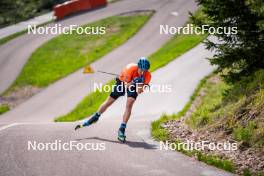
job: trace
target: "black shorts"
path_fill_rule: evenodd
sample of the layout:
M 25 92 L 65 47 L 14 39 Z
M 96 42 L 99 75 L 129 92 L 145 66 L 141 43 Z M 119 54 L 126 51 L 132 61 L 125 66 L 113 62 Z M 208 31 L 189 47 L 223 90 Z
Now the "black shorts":
M 126 91 L 127 93 L 127 97 L 131 97 L 135 99 L 137 98 L 138 94 L 136 91 L 136 88 L 130 90 L 125 88 L 124 82 L 123 82 L 117 78 L 116 79 L 116 83 L 110 95 L 113 99 L 116 99 L 120 97 L 120 96 L 124 96 Z

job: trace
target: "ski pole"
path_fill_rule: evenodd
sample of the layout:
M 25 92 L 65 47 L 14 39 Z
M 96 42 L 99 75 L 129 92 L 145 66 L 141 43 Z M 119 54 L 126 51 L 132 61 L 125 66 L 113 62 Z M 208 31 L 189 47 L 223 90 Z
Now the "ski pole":
M 83 73 L 85 74 L 94 73 L 95 71 L 88 65 L 84 68 Z M 107 72 L 98 70 L 95 72 L 98 72 L 111 75 L 118 76 L 120 76 L 118 74 L 114 73 Z M 148 84 L 146 84 L 149 89 L 150 89 L 150 85 Z
M 120 76 L 118 74 L 114 73 L 107 72 L 98 70 L 96 71 L 91 68 L 90 65 L 86 65 L 88 66 L 85 66 L 83 72 L 84 74 L 88 74 L 96 72 L 98 72 L 111 75 L 118 76 Z
M 111 75 L 118 76 L 120 76 L 118 74 L 114 73 L 107 72 L 98 70 L 97 72 L 98 72 Z

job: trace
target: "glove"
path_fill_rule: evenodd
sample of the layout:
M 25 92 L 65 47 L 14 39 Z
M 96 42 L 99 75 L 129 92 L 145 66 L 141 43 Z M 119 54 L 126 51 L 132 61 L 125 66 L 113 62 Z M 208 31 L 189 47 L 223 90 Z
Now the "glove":
M 134 78 L 132 82 L 136 84 L 140 83 L 144 83 L 144 77 L 142 76 L 140 77 L 138 77 Z

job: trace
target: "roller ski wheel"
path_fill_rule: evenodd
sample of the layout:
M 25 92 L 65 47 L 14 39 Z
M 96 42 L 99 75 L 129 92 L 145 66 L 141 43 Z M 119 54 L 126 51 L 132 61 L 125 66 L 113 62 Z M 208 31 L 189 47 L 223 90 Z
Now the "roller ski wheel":
M 126 137 L 124 135 L 123 137 L 119 136 L 118 135 L 118 140 L 123 143 L 127 142 L 126 141 Z
M 118 135 L 118 140 L 123 143 L 127 142 L 126 141 L 126 137 L 124 133 L 124 130 L 120 129 L 119 128 Z
M 76 124 L 75 131 L 83 127 L 81 126 L 83 125 L 78 124 L 77 126 Z

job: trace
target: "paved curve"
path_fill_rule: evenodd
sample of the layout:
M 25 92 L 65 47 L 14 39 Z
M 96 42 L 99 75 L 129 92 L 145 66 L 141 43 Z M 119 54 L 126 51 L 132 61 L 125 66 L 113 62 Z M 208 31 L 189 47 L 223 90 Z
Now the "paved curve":
M 170 20 L 177 21 L 170 13 L 173 9 L 174 12 L 176 10 L 180 12 L 179 18 L 180 23 L 186 20 L 187 10 L 191 10 L 195 7 L 193 1 L 188 1 L 186 2 L 182 0 L 178 1 L 166 0 L 159 1 L 161 0 L 123 0 L 116 3 L 110 3 L 107 7 L 92 11 L 63 20 L 56 23 L 52 23 L 46 26 L 53 26 L 56 24 L 60 24 L 64 26 L 74 25 L 72 24 L 79 25 L 86 24 L 103 18 L 115 15 L 125 12 L 137 10 L 151 9 L 155 9 L 159 11 L 159 14 L 156 14 L 156 23 L 161 22 L 166 22 Z M 20 72 L 27 60 L 34 51 L 44 43 L 57 35 L 38 35 L 28 34 L 19 37 L 9 42 L 4 45 L 0 46 L 0 93 L 7 89 L 12 83 Z M 158 46 L 165 42 L 170 36 L 163 36 L 161 37 L 154 37 L 154 38 L 157 43 L 153 45 Z M 153 33 L 155 29 L 148 31 Z M 141 39 L 149 39 L 145 37 Z M 176 25 L 180 24 L 178 22 Z M 167 19 L 167 17 L 171 17 Z
M 2 39 L 6 37 L 22 31 L 26 30 L 29 24 L 30 25 L 40 25 L 48 22 L 54 19 L 53 11 L 48 13 L 32 18 L 26 21 L 19 22 L 19 23 L 8 26 L 0 29 L 0 39 Z
M 204 164 L 179 153 L 168 150 L 159 150 L 159 144 L 151 140 L 149 130 L 151 121 L 159 117 L 162 110 L 169 112 L 181 109 L 188 100 L 199 80 L 212 71 L 212 68 L 204 57 L 210 57 L 212 54 L 205 50 L 203 44 L 198 46 L 163 68 L 153 73 L 153 83 L 160 84 L 172 84 L 173 90 L 172 94 L 157 94 L 147 95 L 148 93 L 139 97 L 140 101 L 137 101 L 127 129 L 128 142 L 125 144 L 120 144 L 116 139 L 116 132 L 119 126 L 121 120 L 120 113 L 120 109 L 124 107 L 124 98 L 119 99 L 102 117 L 100 121 L 95 125 L 75 132 L 73 129 L 75 123 L 24 123 L 18 124 L 0 131 L 0 141 L 1 139 L 0 151 L 1 155 L 0 160 L 0 175 L 59 175 L 94 175 L 98 176 L 109 175 L 126 175 L 130 176 L 147 175 L 178 176 L 227 176 L 232 174 L 226 172 Z M 75 148 L 71 151 L 38 151 L 28 150 L 28 142 L 48 143 L 58 141 L 61 143 L 68 143 L 72 141 L 86 145 L 93 146 L 94 150 L 83 150 L 79 151 Z M 98 151 L 98 145 L 104 145 L 106 150 Z M 147 103 L 143 107 L 141 103 Z M 162 75 L 164 79 L 160 79 Z
M 100 82 L 104 83 L 112 78 L 101 74 L 96 74 L 85 76 L 81 74 L 81 70 L 57 82 L 15 109 L 1 116 L 0 123 L 0 175 L 106 175 L 188 175 L 221 176 L 230 174 L 191 159 L 176 152 L 158 150 L 156 144 L 150 139 L 149 132 L 150 122 L 159 117 L 160 113 L 164 111 L 171 112 L 182 108 L 201 78 L 213 70 L 204 58 L 211 55 L 200 45 L 178 59 L 153 74 L 153 83 L 172 84 L 173 90 L 172 94 L 142 95 L 137 102 L 127 129 L 128 143 L 122 144 L 116 142 L 116 131 L 120 123 L 120 109 L 124 106 L 122 98 L 105 114 L 100 122 L 94 126 L 82 129 L 77 132 L 72 131 L 74 123 L 50 123 L 55 116 L 66 113 L 76 105 L 88 92 L 93 82 Z M 187 18 L 187 10 L 195 10 L 195 4 L 191 1 L 153 1 L 147 4 L 158 11 L 140 32 L 123 45 L 92 65 L 96 69 L 108 68 L 105 71 L 114 71 L 119 70 L 127 63 L 133 61 L 140 55 L 148 55 L 161 46 L 170 36 L 157 35 L 159 23 L 182 26 Z M 83 144 L 89 144 L 104 143 L 106 148 L 104 151 L 51 151 L 27 151 L 27 141 L 46 142 L 53 142 L 57 140 L 64 142 L 69 142 L 73 140 Z M 180 14 L 177 18 L 171 15 L 170 11 L 176 11 Z M 136 1 L 141 8 L 146 1 Z M 120 4 L 134 3 L 124 1 Z M 147 103 L 142 107 L 141 102 Z M 127 56 L 127 52 L 132 54 Z
M 96 70 L 103 70 L 111 72 L 118 72 L 128 63 L 135 61 L 140 56 L 149 55 L 161 47 L 163 43 L 167 41 L 171 36 L 159 34 L 159 24 L 166 24 L 176 26 L 183 26 L 188 17 L 188 11 L 192 11 L 197 8 L 193 1 L 180 0 L 174 1 L 169 0 L 163 1 L 149 0 L 147 5 L 141 1 L 134 1 L 137 3 L 141 4 L 140 9 L 156 9 L 157 11 L 144 27 L 133 37 L 124 44 L 113 51 L 101 59 L 95 62 L 91 66 Z M 71 110 L 91 91 L 92 83 L 97 82 L 105 83 L 113 77 L 100 74 L 95 74 L 87 76 L 82 74 L 82 70 L 79 70 L 65 78 L 58 81 L 27 101 L 11 111 L 6 113 L 0 118 L 0 122 L 33 122 L 33 121 L 37 122 L 41 121 L 43 122 L 52 121 L 53 118 L 64 114 Z M 170 14 L 173 11 L 177 11 L 179 15 L 176 17 Z M 132 6 L 131 1 L 128 1 L 128 5 Z M 127 1 L 121 1 L 123 5 Z M 148 6 L 143 8 L 142 4 Z

